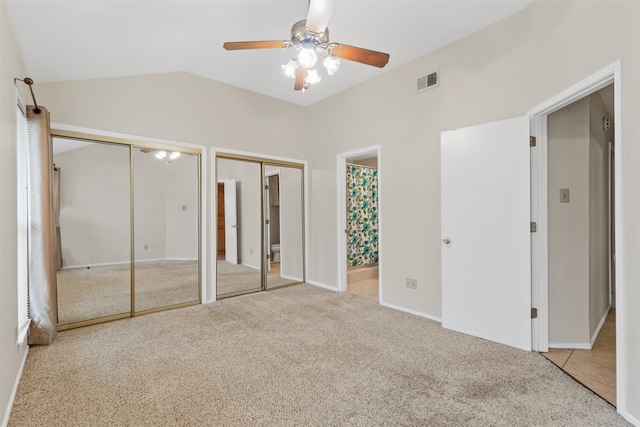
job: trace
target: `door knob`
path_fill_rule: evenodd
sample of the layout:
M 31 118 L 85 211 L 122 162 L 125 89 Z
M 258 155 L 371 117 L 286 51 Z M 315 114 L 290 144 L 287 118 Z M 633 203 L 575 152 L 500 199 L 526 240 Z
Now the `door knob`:
M 442 242 L 445 244 L 449 244 L 451 241 L 452 240 L 448 237 L 446 237 L 442 239 Z

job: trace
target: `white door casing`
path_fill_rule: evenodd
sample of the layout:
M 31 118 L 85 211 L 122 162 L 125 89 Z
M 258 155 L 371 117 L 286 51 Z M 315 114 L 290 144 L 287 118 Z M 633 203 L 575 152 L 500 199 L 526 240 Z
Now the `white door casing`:
M 238 230 L 237 207 L 236 182 L 233 178 L 232 180 L 224 180 L 224 200 L 225 206 L 224 210 L 225 222 L 225 260 L 230 263 L 234 264 L 238 264 Z
M 496 122 L 444 132 L 441 137 L 442 239 L 442 327 L 526 350 L 531 350 L 531 275 L 529 117 L 523 116 Z

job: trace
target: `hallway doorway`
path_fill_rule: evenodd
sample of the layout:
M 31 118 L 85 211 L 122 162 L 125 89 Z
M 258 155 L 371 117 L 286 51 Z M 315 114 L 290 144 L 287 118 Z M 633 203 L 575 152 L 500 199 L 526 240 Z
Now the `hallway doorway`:
M 549 351 L 542 354 L 577 380 L 613 405 L 616 406 L 616 338 L 615 305 L 615 275 L 614 146 L 614 86 L 611 84 L 580 99 L 549 115 L 547 124 L 548 254 L 549 333 Z

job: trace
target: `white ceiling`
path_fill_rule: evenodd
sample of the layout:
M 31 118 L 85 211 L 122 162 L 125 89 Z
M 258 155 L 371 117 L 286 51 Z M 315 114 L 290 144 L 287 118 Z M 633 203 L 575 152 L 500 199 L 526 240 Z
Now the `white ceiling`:
M 6 0 L 10 21 L 29 76 L 35 80 L 34 91 L 38 83 L 184 71 L 300 105 L 307 106 L 433 51 L 451 42 L 477 31 L 524 9 L 532 0 L 338 0 L 329 25 L 331 41 L 389 53 L 391 59 L 384 70 L 343 60 L 338 72 L 330 77 L 321 71 L 322 81 L 303 93 L 293 91 L 293 81 L 283 75 L 280 65 L 287 62 L 293 52 L 281 49 L 234 51 L 225 51 L 221 45 L 226 41 L 274 40 L 289 40 L 291 24 L 306 17 L 307 0 L 169 0 Z

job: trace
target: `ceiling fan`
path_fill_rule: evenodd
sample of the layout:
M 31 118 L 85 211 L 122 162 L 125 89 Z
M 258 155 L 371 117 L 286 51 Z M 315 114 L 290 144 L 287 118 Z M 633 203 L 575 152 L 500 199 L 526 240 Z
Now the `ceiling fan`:
M 321 60 L 329 75 L 333 75 L 340 65 L 340 59 L 357 62 L 381 68 L 389 62 L 389 54 L 348 45 L 329 42 L 329 30 L 327 26 L 334 9 L 336 0 L 310 0 L 307 19 L 296 22 L 291 29 L 291 40 L 251 41 L 227 42 L 222 45 L 227 50 L 265 49 L 278 48 L 295 48 L 297 52 L 297 59 L 292 59 L 286 64 L 281 66 L 286 75 L 295 79 L 294 90 L 305 90 L 321 79 L 317 71 L 317 63 Z

